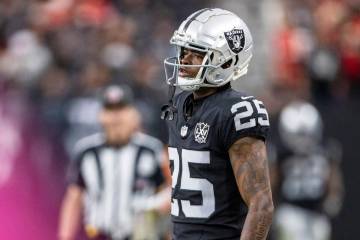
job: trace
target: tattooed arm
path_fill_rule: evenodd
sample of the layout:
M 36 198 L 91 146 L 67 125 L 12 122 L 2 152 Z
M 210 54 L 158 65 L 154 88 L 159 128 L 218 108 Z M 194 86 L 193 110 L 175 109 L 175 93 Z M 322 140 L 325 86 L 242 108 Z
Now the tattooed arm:
M 274 207 L 273 206 L 269 175 L 266 152 L 266 148 L 264 142 L 258 139 L 249 137 L 245 137 L 240 139 L 233 144 L 229 150 L 229 154 L 232 166 L 240 194 L 248 207 L 248 212 L 241 235 L 240 240 L 265 240 L 266 238 L 271 224 Z

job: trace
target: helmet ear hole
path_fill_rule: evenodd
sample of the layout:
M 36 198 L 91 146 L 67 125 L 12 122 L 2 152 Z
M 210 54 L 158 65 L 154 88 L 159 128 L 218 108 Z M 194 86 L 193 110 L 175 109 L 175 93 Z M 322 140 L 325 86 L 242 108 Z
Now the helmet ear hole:
M 231 59 L 229 60 L 223 64 L 221 66 L 222 69 L 226 69 L 230 67 L 233 60 L 234 59 Z

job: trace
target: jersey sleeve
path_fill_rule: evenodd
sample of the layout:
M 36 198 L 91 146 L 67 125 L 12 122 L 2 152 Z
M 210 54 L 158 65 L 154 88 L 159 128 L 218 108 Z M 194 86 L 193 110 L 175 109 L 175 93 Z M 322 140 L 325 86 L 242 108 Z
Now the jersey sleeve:
M 149 181 L 156 186 L 160 186 L 165 181 L 162 171 L 161 167 L 163 163 L 163 155 L 164 147 L 162 142 L 158 139 L 143 133 L 137 133 L 134 138 L 133 141 L 140 146 L 139 151 L 139 155 L 138 162 L 139 160 L 138 172 L 139 176 L 145 178 Z
M 82 188 L 85 188 L 85 184 L 84 179 L 82 175 L 81 169 L 81 165 L 84 153 L 80 153 L 72 159 L 68 167 L 66 175 L 67 184 L 74 184 Z
M 263 103 L 253 97 L 239 97 L 241 98 L 232 99 L 226 104 L 223 110 L 224 112 L 224 119 L 222 125 L 220 129 L 220 133 L 224 142 L 224 147 L 228 150 L 232 145 L 235 142 L 239 139 L 245 137 L 253 137 L 258 138 L 264 141 L 266 140 L 269 130 L 270 126 L 268 114 L 266 109 Z
M 152 177 L 153 180 L 156 186 L 158 187 L 163 184 L 165 180 L 161 167 L 163 159 L 162 156 L 162 148 L 156 148 L 154 152 L 154 159 L 155 171 Z

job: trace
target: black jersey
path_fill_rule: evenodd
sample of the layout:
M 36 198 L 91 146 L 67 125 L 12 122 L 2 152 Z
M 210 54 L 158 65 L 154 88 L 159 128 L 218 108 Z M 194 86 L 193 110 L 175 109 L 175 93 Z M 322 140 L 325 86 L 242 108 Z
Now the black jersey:
M 279 171 L 279 201 L 282 203 L 289 203 L 310 210 L 322 212 L 323 208 L 322 205 L 324 200 L 328 193 L 328 184 L 330 176 L 331 166 L 333 159 L 329 156 L 325 145 L 320 144 L 304 154 L 297 153 L 283 146 L 282 148 L 278 149 L 278 158 L 276 164 Z
M 214 94 L 198 100 L 192 100 L 192 93 L 183 92 L 175 97 L 177 112 L 174 120 L 168 121 L 169 129 L 169 152 L 172 174 L 172 220 L 174 224 L 174 239 L 238 239 L 247 213 L 247 207 L 239 193 L 229 157 L 228 150 L 235 141 L 243 137 L 250 136 L 265 140 L 269 127 L 268 115 L 261 101 L 228 88 L 219 91 Z M 187 120 L 187 112 L 193 108 L 192 116 Z

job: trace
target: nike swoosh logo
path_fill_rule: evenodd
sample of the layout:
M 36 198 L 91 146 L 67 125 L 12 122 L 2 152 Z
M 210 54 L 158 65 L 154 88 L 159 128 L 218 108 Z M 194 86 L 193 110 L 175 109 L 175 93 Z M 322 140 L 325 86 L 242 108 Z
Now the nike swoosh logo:
M 246 100 L 251 98 L 255 98 L 252 96 L 247 96 L 245 97 L 241 97 L 242 100 Z

